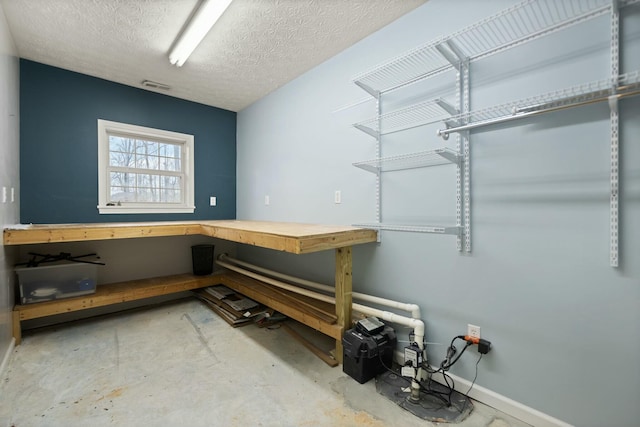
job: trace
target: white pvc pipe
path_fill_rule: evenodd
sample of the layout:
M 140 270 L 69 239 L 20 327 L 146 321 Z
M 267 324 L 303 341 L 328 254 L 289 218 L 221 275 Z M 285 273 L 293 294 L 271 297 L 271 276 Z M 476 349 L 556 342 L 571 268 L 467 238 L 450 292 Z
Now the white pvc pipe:
M 333 297 L 322 294 L 282 282 L 247 270 L 219 260 L 215 263 L 230 270 L 235 271 L 244 275 L 266 283 L 306 296 L 335 305 L 335 298 Z
M 394 313 L 377 309 L 359 304 L 352 303 L 352 309 L 361 313 L 378 317 L 390 322 L 414 328 L 414 338 L 421 350 L 424 350 L 424 322 L 421 320 L 398 315 Z M 282 282 L 221 261 L 220 256 L 216 263 L 221 266 L 247 276 L 281 288 L 313 298 L 330 303 L 335 304 L 335 298 Z M 422 378 L 422 368 L 418 368 L 412 382 L 412 389 L 419 389 L 419 385 L 416 380 Z
M 335 289 L 330 286 L 289 275 L 271 270 L 233 258 L 225 254 L 218 255 L 219 260 L 227 261 L 234 264 L 248 268 L 255 271 L 267 274 L 271 276 L 298 283 L 314 289 L 320 290 L 326 292 L 333 293 Z
M 302 285 L 314 289 L 334 294 L 336 289 L 331 286 L 289 275 L 271 270 L 230 257 L 225 254 L 221 254 L 217 259 L 227 261 L 234 264 L 248 268 L 254 271 L 260 272 L 265 274 Z M 410 312 L 413 319 L 421 319 L 421 314 L 418 304 L 406 303 L 356 292 L 352 292 L 352 298 L 358 300 L 398 309 L 405 311 Z
M 404 303 L 388 299 L 378 297 L 370 295 L 359 293 L 352 293 L 352 297 L 360 300 L 376 304 L 399 309 L 411 313 L 411 318 L 416 319 L 421 319 L 421 314 L 419 306 L 416 304 L 408 303 Z
M 354 303 L 352 305 L 352 309 L 361 313 L 374 316 L 390 322 L 410 327 L 414 329 L 415 339 L 421 349 L 424 349 L 424 335 L 425 329 L 424 322 L 421 320 L 398 315 L 394 313 Z
M 352 303 L 352 309 L 363 313 L 381 318 L 390 322 L 412 327 L 414 330 L 415 339 L 421 349 L 424 349 L 424 322 L 419 319 L 410 318 L 393 313 L 355 303 Z M 221 266 L 253 278 L 278 287 L 328 303 L 335 304 L 335 297 L 322 294 L 282 282 L 233 265 L 219 259 L 215 262 Z
M 352 304 L 352 309 L 368 315 L 375 316 L 387 321 L 411 327 L 414 329 L 414 338 L 418 345 L 421 351 L 424 351 L 424 335 L 425 329 L 423 320 L 418 319 L 408 318 L 404 316 L 400 316 L 394 313 L 380 310 L 358 304 Z M 415 399 L 419 399 L 420 388 L 419 381 L 423 376 L 423 371 L 422 367 L 418 367 L 414 372 L 415 376 L 412 378 L 411 387 L 411 396 Z

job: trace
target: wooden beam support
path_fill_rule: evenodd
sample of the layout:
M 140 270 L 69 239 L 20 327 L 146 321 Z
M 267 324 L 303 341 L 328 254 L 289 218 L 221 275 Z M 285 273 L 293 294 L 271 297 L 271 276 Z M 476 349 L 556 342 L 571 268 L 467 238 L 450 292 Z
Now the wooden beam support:
M 338 325 L 342 327 L 343 334 L 351 325 L 352 295 L 352 248 L 348 246 L 335 249 L 335 286 L 336 314 L 338 318 Z M 336 359 L 342 364 L 343 354 L 342 339 L 336 340 Z
M 22 336 L 21 333 L 20 316 L 18 312 L 13 310 L 12 315 L 12 322 L 13 336 L 15 340 L 15 346 L 20 345 Z
M 294 339 L 302 344 L 314 354 L 331 367 L 335 367 L 339 365 L 338 361 L 331 356 L 327 354 L 321 349 L 311 342 L 305 338 L 292 328 L 285 322 L 282 323 L 282 328 L 290 334 Z

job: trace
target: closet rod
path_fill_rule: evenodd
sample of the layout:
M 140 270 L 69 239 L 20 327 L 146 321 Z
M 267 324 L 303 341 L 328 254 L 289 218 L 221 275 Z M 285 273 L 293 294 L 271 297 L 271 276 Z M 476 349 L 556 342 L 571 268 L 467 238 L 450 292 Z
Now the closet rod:
M 501 123 L 513 120 L 551 112 L 607 101 L 611 98 L 615 98 L 620 99 L 635 96 L 640 94 L 640 88 L 635 90 L 622 93 L 617 93 L 613 95 L 605 95 L 595 98 L 583 101 L 577 101 L 569 104 L 539 109 L 541 106 L 532 106 L 520 108 L 515 111 L 513 115 L 509 115 L 490 119 L 478 121 L 464 125 L 438 130 L 437 135 L 447 139 L 451 133 L 460 132 L 484 126 Z

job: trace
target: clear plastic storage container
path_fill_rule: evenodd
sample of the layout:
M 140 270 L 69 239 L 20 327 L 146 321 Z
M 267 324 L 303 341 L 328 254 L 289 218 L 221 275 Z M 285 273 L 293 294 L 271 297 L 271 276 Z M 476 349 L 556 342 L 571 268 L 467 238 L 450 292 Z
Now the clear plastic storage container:
M 26 304 L 84 295 L 95 293 L 97 282 L 97 264 L 72 262 L 70 263 L 46 265 L 35 267 L 16 268 L 20 292 L 20 300 L 22 304 Z

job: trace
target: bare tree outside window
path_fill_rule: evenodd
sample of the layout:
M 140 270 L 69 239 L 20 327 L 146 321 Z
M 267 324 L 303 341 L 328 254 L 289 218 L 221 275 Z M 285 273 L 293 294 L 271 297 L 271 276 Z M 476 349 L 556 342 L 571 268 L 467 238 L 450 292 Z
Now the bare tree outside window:
M 194 135 L 98 119 L 98 208 L 101 214 L 143 213 L 193 213 L 195 209 L 194 197 Z
M 109 135 L 110 197 L 111 202 L 161 203 L 182 203 L 181 184 L 181 145 L 156 141 L 152 141 L 116 135 Z

